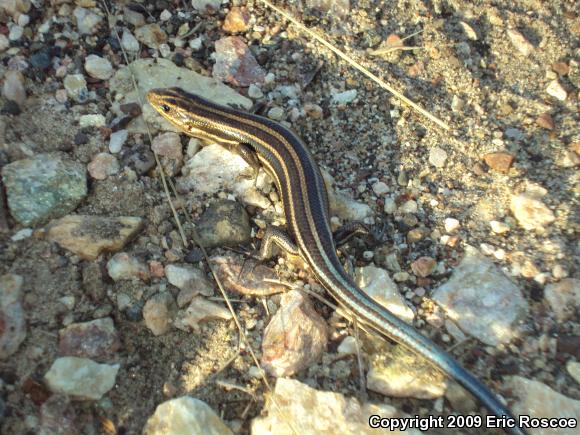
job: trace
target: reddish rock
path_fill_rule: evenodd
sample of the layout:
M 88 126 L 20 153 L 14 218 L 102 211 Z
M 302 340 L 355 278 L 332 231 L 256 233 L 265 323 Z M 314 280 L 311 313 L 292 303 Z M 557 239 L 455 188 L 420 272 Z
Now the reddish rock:
M 413 272 L 416 276 L 424 278 L 430 275 L 435 269 L 437 265 L 436 260 L 430 257 L 425 257 L 419 258 L 411 264 L 411 268 Z
M 100 359 L 106 359 L 119 350 L 121 344 L 112 319 L 109 317 L 82 323 L 74 323 L 59 331 L 59 354 L 62 356 L 73 356 Z
M 499 172 L 507 173 L 512 165 L 515 157 L 508 153 L 504 152 L 495 152 L 493 153 L 486 154 L 483 158 L 487 165 L 492 169 Z
M 250 15 L 246 8 L 232 7 L 232 8 L 225 18 L 223 26 L 223 30 L 230 33 L 242 32 L 248 29 L 249 25 Z
M 215 42 L 215 56 L 216 62 L 213 71 L 213 76 L 217 79 L 239 86 L 249 86 L 250 84 L 263 83 L 265 79 L 265 72 L 258 63 L 246 44 L 244 43 L 243 39 L 237 36 L 229 36 L 221 39 Z
M 553 130 L 555 127 L 554 121 L 549 113 L 542 113 L 536 120 L 536 124 L 541 127 L 548 130 Z
M 569 72 L 569 65 L 565 62 L 556 62 L 552 64 L 552 70 L 557 73 L 561 76 L 567 75 Z

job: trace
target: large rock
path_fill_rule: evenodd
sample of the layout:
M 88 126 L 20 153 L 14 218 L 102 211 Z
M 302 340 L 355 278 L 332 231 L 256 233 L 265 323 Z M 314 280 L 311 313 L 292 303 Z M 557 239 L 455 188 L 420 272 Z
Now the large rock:
M 448 282 L 436 289 L 433 295 L 433 300 L 441 305 L 445 310 L 448 316 L 465 332 L 490 345 L 496 345 L 508 342 L 517 335 L 517 326 L 519 321 L 525 317 L 528 309 L 527 302 L 523 297 L 520 289 L 496 266 L 488 259 L 479 254 L 475 248 L 467 247 L 465 257 L 454 271 Z
M 64 154 L 40 154 L 32 158 L 15 161 L 5 166 L 2 170 L 2 176 L 6 188 L 9 208 L 13 217 L 23 225 L 35 225 L 51 219 L 60 217 L 75 209 L 79 203 L 87 195 L 86 169 L 82 164 L 68 159 Z

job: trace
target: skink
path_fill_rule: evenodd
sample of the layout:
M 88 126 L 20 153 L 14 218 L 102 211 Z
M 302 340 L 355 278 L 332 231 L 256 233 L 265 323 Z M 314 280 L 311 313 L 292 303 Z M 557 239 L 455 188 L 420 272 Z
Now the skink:
M 330 227 L 327 192 L 320 170 L 308 148 L 293 132 L 272 120 L 217 104 L 178 88 L 153 89 L 147 93 L 148 101 L 165 119 L 188 135 L 234 148 L 254 167 L 261 164 L 272 177 L 281 196 L 287 223 L 288 236 L 277 230 L 267 231 L 262 243 L 262 252 L 265 257 L 273 244 L 302 257 L 311 268 L 319 281 L 334 298 L 360 320 L 381 334 L 397 342 L 423 357 L 448 376 L 454 379 L 470 392 L 494 415 L 515 421 L 515 427 L 505 429 L 510 434 L 526 434 L 525 430 L 517 427 L 517 421 L 510 412 L 485 385 L 457 363 L 449 354 L 437 347 L 434 343 L 365 294 L 344 270 L 338 258 Z

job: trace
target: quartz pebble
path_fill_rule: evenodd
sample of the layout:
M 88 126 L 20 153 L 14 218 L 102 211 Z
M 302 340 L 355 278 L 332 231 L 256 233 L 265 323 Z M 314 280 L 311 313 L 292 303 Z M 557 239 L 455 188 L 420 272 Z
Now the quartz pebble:
M 513 45 L 521 54 L 525 56 L 529 56 L 534 49 L 533 45 L 518 31 L 513 29 L 508 29 L 507 34 L 510 40 Z
M 309 366 L 317 361 L 326 347 L 328 336 L 326 322 L 313 308 L 308 296 L 296 290 L 292 290 L 282 295 L 279 309 L 273 317 L 265 330 L 262 345 L 262 367 L 270 374 L 277 377 L 289 376 Z M 294 319 L 289 325 L 287 319 Z
M 510 231 L 510 226 L 505 223 L 499 221 L 493 220 L 489 222 L 491 228 L 494 233 L 499 234 L 504 234 Z
M 165 334 L 170 329 L 173 313 L 175 310 L 175 301 L 169 292 L 163 292 L 155 295 L 146 302 L 143 311 L 143 318 L 148 329 L 156 336 Z
M 49 370 L 45 375 L 45 379 L 48 387 L 53 393 L 60 394 L 65 394 L 79 399 L 90 400 L 100 400 L 115 384 L 116 376 L 120 368 L 120 364 L 98 364 L 90 359 L 66 356 L 56 359 Z
M 135 36 L 138 41 L 150 48 L 155 49 L 159 49 L 160 45 L 167 41 L 167 36 L 158 24 L 148 24 L 135 29 Z
M 555 314 L 557 319 L 561 322 L 571 319 L 580 308 L 580 280 L 572 278 L 567 278 L 555 283 L 547 285 L 544 292 L 544 296 L 550 305 Z
M 87 165 L 87 169 L 92 178 L 99 180 L 103 180 L 110 176 L 119 173 L 120 167 L 116 157 L 108 153 L 99 153 L 93 157 L 92 161 Z
M 171 132 L 167 132 L 158 135 L 154 138 L 151 146 L 152 150 L 159 154 L 159 155 L 163 156 L 180 161 L 182 160 L 183 156 L 180 137 L 177 133 Z
M 110 134 L 109 145 L 108 147 L 110 152 L 114 154 L 121 152 L 122 147 L 128 138 L 128 130 L 119 130 Z
M 170 284 L 171 284 L 183 291 L 187 291 L 194 296 L 197 294 L 201 294 L 205 296 L 212 296 L 214 292 L 212 286 L 205 276 L 205 274 L 199 269 L 187 264 L 171 264 L 166 266 L 165 273 Z M 183 306 L 184 304 L 180 302 L 178 297 L 178 305 Z
M 353 101 L 354 101 L 357 96 L 357 91 L 356 89 L 352 89 L 343 92 L 337 93 L 332 96 L 332 101 L 336 104 L 343 104 L 341 105 L 347 104 Z
M 296 433 L 295 429 L 286 423 L 290 421 L 299 422 L 301 434 L 325 434 L 346 435 L 350 434 L 367 435 L 376 434 L 376 429 L 372 429 L 368 423 L 370 415 L 379 415 L 385 418 L 403 418 L 407 416 L 390 405 L 385 404 L 361 403 L 355 398 L 350 398 L 338 393 L 329 391 L 319 391 L 297 380 L 282 378 L 277 378 L 271 400 L 267 401 L 264 409 L 260 416 L 253 419 L 251 426 L 251 433 L 266 435 L 291 435 Z M 405 433 L 409 435 L 420 435 L 420 431 L 413 429 L 408 429 Z
M 388 192 L 390 190 L 387 184 L 383 182 L 379 181 L 379 182 L 374 183 L 372 187 L 373 191 L 377 196 L 381 196 Z
M 232 319 L 232 314 L 228 308 L 222 305 L 206 300 L 204 297 L 196 296 L 191 301 L 187 309 L 182 310 L 178 313 L 174 323 L 176 328 L 183 330 L 187 330 L 191 329 L 195 331 L 199 330 L 199 325 L 201 322 L 215 319 L 228 320 Z
M 518 222 L 523 228 L 527 230 L 544 229 L 544 227 L 554 222 L 555 218 L 554 213 L 539 199 L 535 196 L 528 193 L 524 193 L 511 196 L 510 208 Z
M 13 101 L 19 105 L 17 106 L 22 106 L 26 99 L 26 91 L 24 87 L 24 77 L 22 73 L 18 71 L 6 71 L 4 78 L 4 83 L 2 89 L 2 95 L 7 99 Z
M 508 342 L 519 334 L 516 326 L 527 313 L 528 307 L 520 289 L 506 277 L 504 273 L 494 265 L 491 261 L 480 255 L 476 249 L 468 246 L 465 256 L 448 281 L 433 292 L 433 300 L 442 306 L 451 320 L 457 323 L 461 330 L 477 338 L 487 344 L 494 346 Z
M 562 86 L 558 80 L 555 80 L 551 81 L 546 89 L 546 92 L 551 96 L 555 98 L 560 101 L 565 101 L 567 97 L 567 92 Z
M 432 147 L 429 152 L 429 162 L 434 166 L 438 168 L 441 168 L 445 166 L 446 161 L 448 157 L 448 155 L 446 151 L 438 147 Z
M 453 218 L 446 218 L 444 222 L 445 231 L 449 234 L 452 234 L 458 230 L 460 226 L 460 222 L 457 219 Z
M 386 270 L 373 266 L 368 266 L 355 269 L 355 281 L 360 288 L 369 296 L 398 317 L 411 324 L 414 317 L 414 313 L 406 303 L 397 286 L 390 277 Z
M 143 435 L 156 435 L 160 434 L 169 435 L 196 434 L 229 435 L 233 435 L 233 433 L 210 406 L 198 399 L 187 396 L 166 401 L 158 405 L 153 415 L 149 417 L 143 430 Z
M 94 127 L 104 127 L 106 124 L 106 118 L 101 114 L 88 114 L 86 115 L 82 115 L 79 120 L 79 125 L 81 128 Z
M 135 36 L 127 29 L 126 28 L 123 32 L 121 40 L 121 44 L 124 49 L 129 52 L 138 52 L 140 47 L 139 42 Z
M 95 55 L 89 55 L 85 60 L 85 69 L 90 76 L 97 79 L 102 80 L 107 80 L 111 77 L 113 73 L 113 69 L 111 64 L 108 59 Z
M 110 277 L 115 281 L 138 279 L 144 281 L 149 281 L 149 270 L 146 264 L 134 257 L 126 253 L 121 252 L 114 255 L 107 263 L 107 270 Z

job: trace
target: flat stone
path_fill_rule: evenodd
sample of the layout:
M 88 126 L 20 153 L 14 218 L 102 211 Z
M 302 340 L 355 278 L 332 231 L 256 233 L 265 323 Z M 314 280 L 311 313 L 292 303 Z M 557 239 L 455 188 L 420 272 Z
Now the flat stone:
M 117 174 L 119 172 L 120 168 L 119 164 L 115 156 L 108 153 L 98 153 L 87 166 L 87 170 L 92 178 L 98 180 L 103 180 L 110 176 Z
M 136 217 L 109 217 L 78 215 L 69 215 L 50 223 L 48 230 L 48 239 L 56 243 L 86 260 L 94 260 L 103 252 L 115 252 L 120 250 L 142 230 L 143 224 L 142 218 Z
M 115 281 L 139 279 L 146 282 L 149 281 L 150 273 L 146 264 L 140 260 L 124 252 L 121 252 L 114 255 L 107 263 L 107 270 L 110 277 Z
M 448 155 L 446 151 L 438 147 L 432 147 L 429 152 L 429 162 L 434 166 L 438 168 L 441 168 L 445 166 L 446 161 L 448 157 Z
M 86 169 L 82 164 L 68 159 L 65 155 L 56 154 L 40 154 L 32 158 L 15 161 L 2 168 L 2 176 L 6 189 L 9 208 L 12 215 L 17 221 L 24 225 L 35 225 L 64 215 L 75 209 L 80 202 L 87 194 Z
M 213 287 L 207 279 L 204 273 L 199 269 L 193 266 L 185 264 L 169 264 L 165 269 L 165 274 L 170 284 L 171 284 L 177 287 L 181 290 L 192 290 L 194 295 L 199 294 L 206 296 L 213 296 Z M 182 306 L 183 305 L 178 302 L 178 305 Z
M 166 401 L 157 406 L 155 412 L 147 421 L 143 431 L 143 435 L 157 435 L 162 434 L 167 435 L 198 434 L 221 435 L 233 435 L 233 433 L 223 421 L 219 417 L 205 402 L 188 396 L 178 398 Z
M 536 124 L 541 127 L 548 130 L 553 130 L 555 127 L 554 121 L 549 113 L 542 113 L 536 120 Z
M 567 97 L 567 91 L 566 91 L 558 80 L 555 80 L 551 81 L 546 89 L 546 92 L 551 96 L 555 98 L 560 101 L 565 101 Z
M 392 406 L 386 404 L 360 403 L 356 398 L 348 398 L 339 393 L 328 391 L 319 391 L 297 380 L 282 378 L 277 378 L 272 397 L 272 400 L 268 400 L 260 416 L 253 419 L 250 433 L 264 435 L 322 434 L 349 435 L 353 434 L 368 435 L 374 435 L 378 431 L 369 426 L 369 418 L 373 415 L 379 415 L 385 418 L 402 418 L 409 417 Z M 420 430 L 410 429 L 405 434 L 416 435 L 421 434 Z M 289 421 L 294 422 L 290 426 Z
M 55 360 L 50 369 L 45 375 L 45 379 L 49 389 L 54 393 L 59 394 L 65 394 L 81 400 L 100 400 L 115 384 L 116 376 L 120 367 L 119 364 L 107 365 L 109 364 L 99 364 L 87 358 L 69 357 L 62 357 Z
M 433 300 L 442 306 L 448 317 L 456 323 L 462 331 L 477 338 L 487 344 L 494 346 L 508 342 L 518 335 L 517 327 L 520 320 L 524 318 L 528 310 L 528 306 L 519 288 L 507 278 L 503 272 L 489 260 L 481 255 L 476 249 L 468 246 L 465 256 L 448 281 L 433 292 Z
M 521 54 L 525 56 L 529 56 L 534 49 L 534 47 L 519 31 L 512 29 L 508 29 L 507 34 L 510 40 L 513 45 Z
M 414 274 L 418 277 L 424 278 L 430 275 L 436 269 L 437 265 L 436 260 L 430 257 L 423 256 L 414 261 L 411 265 L 411 268 Z
M 308 297 L 294 289 L 281 296 L 280 307 L 264 331 L 264 337 L 262 343 L 262 356 L 261 363 L 263 368 L 272 375 L 278 377 L 289 376 L 308 367 L 319 360 L 327 344 L 328 334 L 326 323 L 322 317 L 314 310 Z M 292 322 L 287 321 L 292 318 Z

